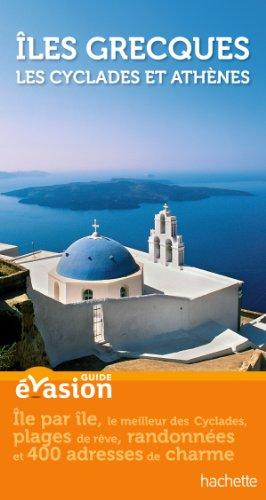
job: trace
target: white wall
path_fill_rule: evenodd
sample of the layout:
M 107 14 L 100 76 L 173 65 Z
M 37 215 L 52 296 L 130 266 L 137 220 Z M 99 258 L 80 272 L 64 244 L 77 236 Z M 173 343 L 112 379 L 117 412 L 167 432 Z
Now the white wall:
M 238 312 L 238 291 L 236 286 L 200 298 L 191 300 L 162 295 L 150 295 L 120 299 L 106 299 L 99 302 L 103 305 L 105 338 L 113 347 L 122 350 L 134 350 L 134 346 L 139 346 L 156 335 L 181 330 L 188 330 L 212 320 L 237 331 Z M 98 301 L 93 301 L 70 304 L 63 304 L 34 290 L 30 286 L 28 290 L 29 295 L 33 301 L 36 318 L 36 324 L 44 339 L 46 350 L 53 367 L 64 361 L 93 354 L 94 347 L 93 328 L 93 305 Z
M 49 274 L 49 283 L 48 288 L 50 297 L 54 298 L 54 285 L 56 281 L 59 284 L 60 294 L 59 300 L 65 304 L 78 302 L 82 301 L 82 292 L 88 289 L 93 290 L 93 299 L 104 299 L 107 297 L 116 298 L 120 298 L 120 291 L 121 287 L 126 286 L 130 296 L 137 296 L 142 295 L 143 282 L 142 269 L 132 275 L 122 278 L 112 280 L 94 281 L 83 281 L 74 280 L 60 276 L 55 271 Z
M 102 301 L 104 315 L 105 339 L 115 347 L 122 349 L 133 347 L 136 342 L 140 343 L 144 340 L 160 333 L 177 330 L 186 326 L 187 320 L 188 301 L 170 297 L 154 295 L 155 296 L 143 296 L 138 298 L 108 299 Z M 34 304 L 35 317 L 36 325 L 44 340 L 46 349 L 51 365 L 55 366 L 63 361 L 93 354 L 94 347 L 93 328 L 93 306 L 97 301 L 84 302 L 73 304 L 63 304 L 34 290 L 29 286 L 28 293 Z
M 33 301 L 35 314 L 35 323 L 44 340 L 46 351 L 52 366 L 55 366 L 64 361 L 86 356 L 91 354 L 94 346 L 92 323 L 92 307 L 85 302 L 78 304 L 63 304 L 34 290 L 30 287 L 28 290 L 28 294 Z
M 125 299 L 118 301 L 106 300 L 103 305 L 105 328 L 105 339 L 115 347 L 122 349 L 133 349 L 136 344 L 141 343 L 157 335 L 174 331 L 183 330 L 190 330 L 209 321 L 214 321 L 222 325 L 235 331 L 238 331 L 238 287 L 234 286 L 193 300 L 179 298 L 162 295 L 149 295 L 138 298 Z
M 190 301 L 189 308 L 189 329 L 193 328 L 207 321 L 215 321 L 235 331 L 238 331 L 239 323 L 239 303 L 238 286 L 234 286 L 223 289 Z
M 19 247 L 14 245 L 9 245 L 1 244 L 0 247 L 0 255 L 11 257 L 17 257 L 19 253 Z
M 105 333 L 105 339 L 115 347 L 122 349 L 127 349 L 134 348 L 134 345 L 139 344 L 159 334 L 186 328 L 188 321 L 188 309 L 189 301 L 186 299 L 181 299 L 160 295 L 147 295 L 137 298 L 127 298 L 115 301 L 113 300 L 107 300 L 103 302 L 104 321 Z

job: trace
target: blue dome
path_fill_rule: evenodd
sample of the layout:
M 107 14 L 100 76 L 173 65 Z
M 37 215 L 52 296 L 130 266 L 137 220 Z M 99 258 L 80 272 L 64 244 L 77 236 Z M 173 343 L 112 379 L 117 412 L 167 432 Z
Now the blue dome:
M 132 274 L 138 271 L 139 267 L 130 253 L 123 245 L 111 239 L 101 236 L 99 237 L 84 237 L 78 240 L 69 246 L 62 256 L 56 268 L 57 273 L 65 277 L 80 280 L 92 281 L 97 280 L 109 280 L 124 277 Z

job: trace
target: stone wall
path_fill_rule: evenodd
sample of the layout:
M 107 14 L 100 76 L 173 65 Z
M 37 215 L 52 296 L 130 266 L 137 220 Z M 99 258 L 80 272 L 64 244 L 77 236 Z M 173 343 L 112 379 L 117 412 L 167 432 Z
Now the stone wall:
M 27 278 L 29 275 L 29 271 L 21 266 L 12 263 L 7 260 L 0 258 L 0 297 L 9 293 L 13 294 L 22 290 L 25 291 L 26 287 Z
M 31 301 L 26 294 L 22 294 L 6 301 L 13 309 L 17 311 L 20 317 L 21 324 L 20 337 L 17 343 L 16 355 L 17 359 L 17 363 L 21 369 L 25 370 L 26 369 L 33 366 L 49 366 L 49 362 L 45 350 L 44 342 L 40 334 L 35 325 L 34 309 Z
M 251 351 L 252 353 L 249 359 L 243 362 L 242 367 L 241 365 L 240 371 L 266 371 L 266 353 L 259 349 L 255 349 L 257 350 Z

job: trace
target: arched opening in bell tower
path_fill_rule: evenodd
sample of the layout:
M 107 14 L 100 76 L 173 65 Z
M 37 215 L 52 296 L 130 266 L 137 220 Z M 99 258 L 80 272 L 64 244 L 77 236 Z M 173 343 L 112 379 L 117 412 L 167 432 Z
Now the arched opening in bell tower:
M 177 233 L 176 222 L 175 220 L 172 220 L 171 225 L 171 236 L 174 238 L 176 238 Z
M 161 234 L 165 234 L 165 216 L 166 215 L 162 214 L 160 216 L 160 232 Z
M 160 257 L 160 241 L 159 237 L 155 237 L 154 240 L 154 255 L 156 259 L 159 259 Z
M 166 262 L 172 262 L 172 242 L 171 240 L 167 240 L 166 243 Z

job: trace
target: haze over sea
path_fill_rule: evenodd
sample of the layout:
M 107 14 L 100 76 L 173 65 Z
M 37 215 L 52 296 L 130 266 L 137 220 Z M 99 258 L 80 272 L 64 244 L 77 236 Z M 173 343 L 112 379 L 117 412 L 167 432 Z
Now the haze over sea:
M 160 178 L 172 180 L 183 185 L 200 185 L 248 191 L 255 195 L 250 197 L 213 197 L 205 200 L 186 202 L 170 202 L 171 211 L 178 216 L 178 230 L 183 236 L 186 247 L 185 254 L 186 264 L 237 278 L 244 281 L 243 307 L 266 312 L 266 226 L 265 222 L 266 204 L 266 180 L 236 179 L 228 181 L 228 177 L 218 176 L 215 181 L 205 177 L 194 179 L 186 177 L 174 177 L 164 173 Z M 21 253 L 32 251 L 32 241 L 35 249 L 46 249 L 54 251 L 62 251 L 73 241 L 92 232 L 91 226 L 94 216 L 99 223 L 101 233 L 117 240 L 126 245 L 143 250 L 147 250 L 147 240 L 154 216 L 162 207 L 158 204 L 143 204 L 139 209 L 121 210 L 104 210 L 76 211 L 61 209 L 53 209 L 19 203 L 17 199 L 0 195 L 0 242 L 19 244 Z M 89 180 L 89 175 L 62 173 L 43 177 L 20 177 L 9 179 L 0 179 L 0 193 L 24 187 L 56 184 L 68 182 Z M 93 179 L 98 179 L 94 174 Z

